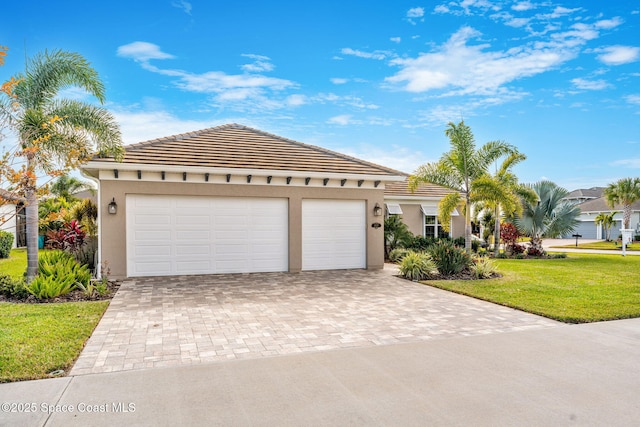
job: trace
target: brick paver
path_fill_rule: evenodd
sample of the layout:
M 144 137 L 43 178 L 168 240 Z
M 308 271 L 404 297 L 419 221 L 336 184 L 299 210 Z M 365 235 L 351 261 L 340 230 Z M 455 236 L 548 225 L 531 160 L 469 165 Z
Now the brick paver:
M 306 272 L 297 274 L 275 273 L 142 278 L 123 283 L 72 370 L 71 375 L 193 364 L 226 360 L 264 357 L 311 351 L 319 351 L 351 347 L 381 345 L 449 337 L 478 335 L 557 326 L 558 322 L 394 277 L 389 271 L 346 270 Z

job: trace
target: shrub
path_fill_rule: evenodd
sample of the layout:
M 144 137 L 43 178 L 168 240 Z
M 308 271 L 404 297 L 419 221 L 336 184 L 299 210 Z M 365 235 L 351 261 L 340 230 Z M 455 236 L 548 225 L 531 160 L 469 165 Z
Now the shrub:
M 413 238 L 405 248 L 415 251 L 425 251 L 438 240 L 433 237 L 414 236 Z
M 516 254 L 516 255 L 520 254 L 524 254 L 526 250 L 527 249 L 525 245 L 516 243 L 516 244 L 511 245 L 509 246 L 509 250 L 512 254 Z
M 485 257 L 480 257 L 475 259 L 470 268 L 476 279 L 483 279 L 490 278 L 497 272 L 497 268 L 495 264 L 489 259 Z
M 428 252 L 435 263 L 437 268 L 440 273 L 445 275 L 456 274 L 468 268 L 471 263 L 471 259 L 469 255 L 467 255 L 464 249 L 454 246 L 453 242 L 444 240 L 442 240 L 432 245 Z
M 480 241 L 474 239 L 474 240 L 471 241 L 471 245 L 472 251 L 477 253 L 479 251 L 480 245 Z
M 2 274 L 4 275 L 0 275 L 0 294 L 8 298 L 25 299 L 28 295 L 23 282 L 18 280 L 14 280 L 10 275 L 6 275 Z
M 55 251 L 45 252 L 40 255 L 38 262 L 38 276 L 31 281 L 26 287 L 27 291 L 39 299 L 44 299 L 53 298 L 64 295 L 74 289 L 79 284 L 84 287 L 88 286 L 91 278 L 91 273 L 85 265 L 81 265 L 76 261 L 72 255 L 63 251 L 57 250 Z
M 7 258 L 10 256 L 10 252 L 13 245 L 14 235 L 11 233 L 0 229 L 0 258 Z
M 502 223 L 500 229 L 500 237 L 504 243 L 506 251 L 517 254 L 518 253 L 523 253 L 516 251 L 520 248 L 515 248 L 518 244 L 517 242 L 521 235 L 517 228 L 514 224 L 510 223 Z
M 403 248 L 396 248 L 392 250 L 391 250 L 389 254 L 389 260 L 395 263 L 401 262 L 404 257 L 411 251 L 407 249 Z
M 399 270 L 403 277 L 416 281 L 425 279 L 433 275 L 437 275 L 438 271 L 435 264 L 428 254 L 416 252 L 409 252 L 402 260 L 399 267 Z
M 544 250 L 534 247 L 529 247 L 526 252 L 526 253 L 528 256 L 539 257 L 544 255 L 545 254 Z
M 455 246 L 464 248 L 465 246 L 465 237 L 459 237 L 454 239 L 453 238 L 453 243 Z

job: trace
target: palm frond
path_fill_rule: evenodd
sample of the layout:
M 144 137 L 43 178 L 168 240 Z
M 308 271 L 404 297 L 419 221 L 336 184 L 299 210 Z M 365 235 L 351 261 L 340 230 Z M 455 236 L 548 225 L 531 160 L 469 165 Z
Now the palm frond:
M 451 217 L 455 208 L 464 203 L 464 201 L 459 192 L 452 192 L 443 197 L 439 203 L 438 208 L 438 214 L 439 220 L 442 225 L 443 229 L 448 232 L 450 228 Z

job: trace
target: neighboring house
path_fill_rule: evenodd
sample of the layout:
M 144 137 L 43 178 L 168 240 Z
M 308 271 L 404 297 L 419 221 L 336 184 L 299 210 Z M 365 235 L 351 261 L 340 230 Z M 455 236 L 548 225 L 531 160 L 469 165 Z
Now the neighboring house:
M 442 197 L 452 191 L 432 184 L 422 184 L 412 193 L 408 187 L 408 178 L 403 181 L 387 183 L 385 188 L 384 195 L 386 215 L 400 215 L 403 221 L 414 235 L 429 237 L 438 237 L 443 235 L 443 229 L 438 217 L 438 204 Z M 464 218 L 457 210 L 453 212 L 450 228 L 450 235 L 454 238 L 464 236 Z
M 611 237 L 614 241 L 620 234 L 620 229 L 622 228 L 623 208 L 621 205 L 616 205 L 613 209 L 608 205 L 605 196 L 584 202 L 579 205 L 581 213 L 579 217 L 580 224 L 572 233 L 562 236 L 566 238 L 571 237 L 572 234 L 579 234 L 586 239 L 606 239 L 606 234 L 602 226 L 595 224 L 595 217 L 602 213 L 610 213 L 614 211 L 619 212 L 614 216 L 615 222 L 611 229 Z M 637 202 L 632 205 L 632 213 L 630 221 L 630 227 L 636 230 L 636 234 L 640 234 L 640 202 Z
M 406 178 L 403 173 L 325 149 L 291 140 L 236 124 L 230 124 L 126 146 L 125 160 L 119 163 L 110 158 L 95 158 L 83 168 L 83 173 L 98 182 L 100 260 L 108 263 L 113 278 L 165 275 L 287 271 L 361 268 L 378 269 L 384 266 L 382 215 L 385 184 Z
M 605 187 L 594 187 L 587 189 L 579 189 L 572 191 L 566 195 L 563 199 L 568 201 L 574 204 L 579 204 L 590 200 L 594 200 L 602 197 Z
M 21 204 L 23 199 L 11 192 L 1 189 L 0 190 L 0 230 L 11 232 L 14 236 L 13 247 L 17 247 L 21 236 L 20 235 L 19 230 L 24 227 L 19 227 L 19 223 L 23 223 L 25 221 L 20 221 L 23 217 Z

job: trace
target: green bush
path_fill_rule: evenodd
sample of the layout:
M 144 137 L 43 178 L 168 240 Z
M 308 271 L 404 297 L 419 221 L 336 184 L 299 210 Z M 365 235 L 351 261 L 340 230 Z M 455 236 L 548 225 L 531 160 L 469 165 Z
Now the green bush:
M 396 263 L 401 262 L 404 257 L 411 251 L 407 249 L 403 248 L 396 248 L 392 250 L 391 250 L 389 254 L 389 260 L 394 263 Z
M 0 275 L 0 294 L 8 298 L 25 299 L 29 295 L 25 287 L 23 282 L 18 280 L 14 280 L 10 275 L 6 275 L 2 274 L 4 275 Z
M 415 251 L 425 251 L 438 240 L 433 237 L 414 236 L 411 241 L 405 248 Z
M 46 299 L 61 296 L 75 289 L 78 283 L 84 287 L 88 286 L 91 278 L 91 273 L 87 267 L 78 263 L 72 255 L 63 251 L 49 251 L 40 254 L 38 262 L 38 276 L 30 283 L 26 287 L 27 291 L 39 299 Z
M 455 246 L 464 248 L 466 243 L 465 238 L 466 237 L 460 237 L 453 239 L 453 243 Z
M 399 267 L 399 270 L 402 276 L 408 279 L 417 281 L 418 280 L 423 280 L 431 276 L 438 274 L 438 270 L 435 264 L 428 254 L 416 252 L 409 252 L 402 260 Z
M 470 268 L 476 279 L 484 279 L 491 278 L 497 271 L 497 267 L 491 260 L 486 257 L 480 257 L 475 259 Z
M 435 263 L 439 272 L 444 275 L 457 274 L 470 267 L 472 261 L 463 248 L 456 247 L 453 242 L 445 240 L 441 240 L 430 247 L 428 252 L 432 259 Z
M 14 237 L 15 236 L 11 233 L 0 229 L 0 258 L 9 258 L 11 250 L 13 245 Z

